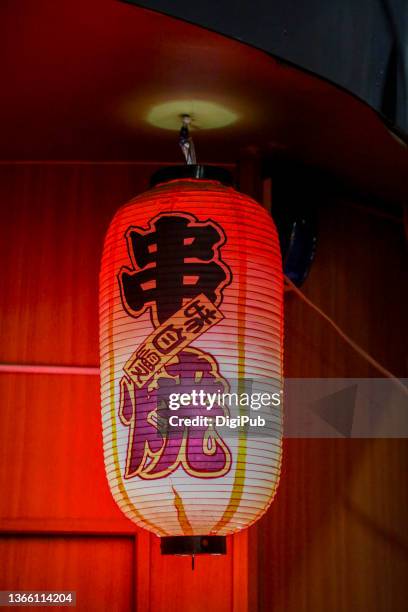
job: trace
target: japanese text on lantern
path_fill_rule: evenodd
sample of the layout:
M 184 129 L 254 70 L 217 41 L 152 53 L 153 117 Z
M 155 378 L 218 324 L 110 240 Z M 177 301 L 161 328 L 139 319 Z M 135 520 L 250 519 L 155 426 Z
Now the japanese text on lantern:
M 218 477 L 227 473 L 231 464 L 231 453 L 212 425 L 192 434 L 184 427 L 170 436 L 160 425 L 168 416 L 168 396 L 176 385 L 178 393 L 199 385 L 207 391 L 229 389 L 227 381 L 221 376 L 217 362 L 212 355 L 197 348 L 190 347 L 191 343 L 224 318 L 220 308 L 223 290 L 231 281 L 231 271 L 221 258 L 220 250 L 226 239 L 222 228 L 211 220 L 201 222 L 193 215 L 186 213 L 165 213 L 152 219 L 147 229 L 131 226 L 125 234 L 132 267 L 123 266 L 118 275 L 122 304 L 128 315 L 137 318 L 148 310 L 153 330 L 126 361 L 120 386 L 121 396 L 119 415 L 123 425 L 129 427 L 129 432 L 125 478 L 163 478 L 181 466 L 191 476 L 203 478 Z M 184 416 L 194 416 L 206 407 L 184 406 Z M 225 407 L 215 406 L 214 413 L 224 414 Z

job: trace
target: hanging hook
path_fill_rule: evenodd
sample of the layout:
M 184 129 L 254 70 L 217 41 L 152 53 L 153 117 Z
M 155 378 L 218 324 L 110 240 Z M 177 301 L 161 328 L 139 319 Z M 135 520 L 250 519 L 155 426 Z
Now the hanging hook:
M 189 126 L 191 122 L 191 117 L 187 114 L 182 114 L 182 124 L 179 135 L 179 143 L 184 155 L 186 163 L 189 165 L 192 164 L 196 164 L 196 157 L 194 145 L 192 138 L 189 131 Z

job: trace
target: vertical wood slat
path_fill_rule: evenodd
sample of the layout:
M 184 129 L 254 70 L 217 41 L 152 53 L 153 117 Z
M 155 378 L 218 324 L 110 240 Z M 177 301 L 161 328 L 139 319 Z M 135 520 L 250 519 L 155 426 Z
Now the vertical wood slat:
M 150 591 L 151 585 L 151 542 L 152 534 L 140 528 L 136 542 L 136 568 L 135 582 L 137 591 L 136 596 L 136 612 L 151 612 L 150 601 L 151 603 L 151 595 Z

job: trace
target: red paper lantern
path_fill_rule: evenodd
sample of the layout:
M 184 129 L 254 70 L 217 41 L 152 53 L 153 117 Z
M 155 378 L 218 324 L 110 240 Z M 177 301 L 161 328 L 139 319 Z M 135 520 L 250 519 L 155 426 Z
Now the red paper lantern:
M 234 389 L 238 398 L 252 398 L 259 384 L 277 397 L 282 385 L 283 281 L 278 236 L 270 215 L 258 203 L 225 184 L 225 174 L 214 168 L 186 166 L 169 171 L 201 178 L 180 177 L 168 181 L 168 175 L 158 174 L 155 187 L 131 201 L 117 211 L 105 239 L 100 281 L 100 340 L 102 415 L 106 472 L 113 496 L 124 513 L 137 524 L 165 538 L 177 536 L 180 546 L 173 548 L 174 540 L 165 540 L 164 551 L 202 552 L 203 544 L 183 544 L 180 536 L 205 536 L 207 551 L 219 552 L 220 538 L 253 524 L 269 507 L 278 483 L 281 458 L 281 404 L 269 407 L 265 427 L 253 435 L 238 428 L 218 427 L 214 422 L 238 419 L 247 414 L 255 418 L 266 413 L 238 404 L 233 415 L 217 399 L 210 410 L 211 397 L 221 399 Z M 191 391 L 183 406 L 169 408 L 169 398 Z M 193 387 L 200 402 L 195 405 L 191 397 Z M 197 427 L 187 424 L 195 418 Z M 212 423 L 200 420 L 210 416 Z

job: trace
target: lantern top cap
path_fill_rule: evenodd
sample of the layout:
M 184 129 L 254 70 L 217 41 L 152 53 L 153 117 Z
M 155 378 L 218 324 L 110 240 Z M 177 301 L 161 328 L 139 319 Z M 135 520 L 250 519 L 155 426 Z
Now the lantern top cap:
M 215 180 L 225 185 L 230 186 L 233 184 L 233 179 L 229 171 L 221 167 L 215 166 L 192 164 L 186 165 L 179 165 L 164 167 L 155 172 L 150 179 L 150 186 L 153 187 L 161 183 L 163 183 L 177 179 L 191 178 L 201 180 Z

